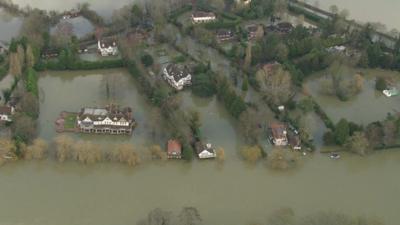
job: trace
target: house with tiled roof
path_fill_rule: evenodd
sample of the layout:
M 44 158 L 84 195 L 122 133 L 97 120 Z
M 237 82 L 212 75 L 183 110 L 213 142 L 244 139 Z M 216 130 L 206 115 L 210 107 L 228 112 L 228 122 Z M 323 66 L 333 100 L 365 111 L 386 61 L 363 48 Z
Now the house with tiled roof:
M 269 129 L 270 139 L 272 143 L 276 146 L 286 146 L 288 145 L 287 128 L 285 124 L 277 122 L 275 122 L 270 124 Z
M 182 156 L 182 146 L 178 140 L 172 139 L 168 141 L 167 146 L 167 158 L 170 159 L 180 159 Z

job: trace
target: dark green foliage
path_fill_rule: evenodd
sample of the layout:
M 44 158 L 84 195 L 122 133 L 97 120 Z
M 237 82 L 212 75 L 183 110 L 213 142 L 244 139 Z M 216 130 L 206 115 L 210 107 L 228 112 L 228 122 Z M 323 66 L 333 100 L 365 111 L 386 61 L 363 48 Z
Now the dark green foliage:
M 319 116 L 323 121 L 326 127 L 332 130 L 336 129 L 335 128 L 335 126 L 332 121 L 319 105 L 320 104 L 317 104 L 314 100 L 314 109 L 316 114 L 319 115 Z
M 210 97 L 214 95 L 216 91 L 214 79 L 213 81 L 211 72 L 207 72 L 205 73 L 194 74 L 192 82 L 192 92 L 196 95 L 202 97 Z
M 193 158 L 193 150 L 191 146 L 186 144 L 183 145 L 182 153 L 182 157 L 184 160 L 191 161 Z
M 242 113 L 247 109 L 247 106 L 243 99 L 235 93 L 234 89 L 230 86 L 228 81 L 224 78 L 223 78 L 217 82 L 217 93 L 218 97 L 224 104 L 227 110 L 233 117 L 238 118 L 239 118 Z
M 375 86 L 376 90 L 381 91 L 385 90 L 386 88 L 387 90 L 387 84 L 385 79 L 381 77 L 378 77 L 376 80 Z
M 26 87 L 28 92 L 30 92 L 37 97 L 38 97 L 38 83 L 37 85 L 38 80 L 38 76 L 36 71 L 32 69 L 28 69 L 27 73 L 26 82 Z
M 325 134 L 324 132 L 323 139 L 325 145 L 332 145 L 336 144 L 335 137 L 332 131 L 327 131 Z
M 238 24 L 240 21 L 241 20 L 235 21 L 221 20 L 217 20 L 217 21 L 204 24 L 204 27 L 207 29 L 213 30 L 222 29 L 234 29 Z
M 274 2 L 276 1 L 268 0 L 252 0 L 250 4 L 250 7 L 247 7 L 241 10 L 238 14 L 240 16 L 246 19 L 252 19 L 263 18 L 268 17 L 272 15 L 274 10 Z
M 5 76 L 7 75 L 8 71 L 8 65 L 4 66 L 0 66 L 0 80 Z
M 243 79 L 242 86 L 242 91 L 246 91 L 244 92 L 248 91 L 249 82 L 247 76 L 245 75 Z
M 174 63 L 182 63 L 186 61 L 186 57 L 182 55 L 180 55 L 178 56 L 173 59 Z
M 334 135 L 336 144 L 341 145 L 345 144 L 350 135 L 350 129 L 349 124 L 346 119 L 341 119 L 336 126 L 336 128 L 334 132 Z
M 141 58 L 141 60 L 142 64 L 146 67 L 148 67 L 152 66 L 154 62 L 153 57 L 149 54 L 144 54 Z
M 160 88 L 152 85 L 148 78 L 142 75 L 135 62 L 131 60 L 130 60 L 126 62 L 126 65 L 130 74 L 135 78 L 140 85 L 139 84 L 140 91 L 144 93 L 151 102 L 153 104 L 156 106 L 160 106 L 165 102 L 168 97 L 167 93 L 163 92 Z
M 348 124 L 349 128 L 349 135 L 351 136 L 356 132 L 362 132 L 364 129 L 362 125 L 359 125 L 353 122 L 349 122 Z

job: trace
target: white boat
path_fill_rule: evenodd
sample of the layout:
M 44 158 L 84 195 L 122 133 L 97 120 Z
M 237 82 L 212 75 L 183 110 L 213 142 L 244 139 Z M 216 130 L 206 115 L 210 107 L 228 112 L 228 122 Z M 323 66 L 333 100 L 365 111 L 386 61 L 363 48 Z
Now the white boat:
M 337 153 L 331 153 L 329 157 L 332 159 L 336 159 L 334 160 L 339 159 L 340 159 L 341 156 Z

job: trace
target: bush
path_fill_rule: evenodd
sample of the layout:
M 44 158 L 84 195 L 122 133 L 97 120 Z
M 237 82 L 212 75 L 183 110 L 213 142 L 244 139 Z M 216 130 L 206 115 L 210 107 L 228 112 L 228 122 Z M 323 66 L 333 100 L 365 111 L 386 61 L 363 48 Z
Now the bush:
M 149 67 L 153 65 L 154 61 L 152 56 L 148 54 L 146 54 L 142 56 L 141 59 L 142 64 L 146 67 Z
M 349 137 L 350 133 L 349 123 L 345 119 L 341 119 L 336 126 L 336 128 L 334 132 L 335 140 L 336 144 L 341 145 L 345 144 L 345 143 Z
M 27 91 L 32 93 L 33 94 L 37 97 L 38 95 L 38 88 L 37 79 L 38 81 L 37 73 L 36 71 L 30 68 L 29 70 L 28 68 L 26 84 Z
M 192 92 L 196 95 L 202 97 L 210 97 L 214 95 L 216 91 L 215 84 L 212 79 L 210 73 L 200 73 L 202 74 L 197 74 L 193 77 L 193 81 Z
M 182 154 L 182 158 L 185 160 L 189 161 L 193 159 L 193 149 L 188 145 L 184 145 L 183 147 Z
M 382 91 L 386 89 L 387 89 L 387 84 L 385 79 L 381 77 L 377 78 L 376 81 L 375 86 L 376 90 L 381 91 Z

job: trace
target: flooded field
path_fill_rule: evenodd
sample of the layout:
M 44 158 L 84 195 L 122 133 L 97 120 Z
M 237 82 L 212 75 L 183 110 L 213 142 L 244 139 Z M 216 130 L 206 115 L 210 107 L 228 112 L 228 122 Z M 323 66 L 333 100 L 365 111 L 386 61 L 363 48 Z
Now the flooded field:
M 364 86 L 362 92 L 347 101 L 340 101 L 336 96 L 327 96 L 320 93 L 320 89 L 321 73 L 314 76 L 304 85 L 311 93 L 315 99 L 322 107 L 333 121 L 334 122 L 338 122 L 342 117 L 350 121 L 365 125 L 378 120 L 382 120 L 386 117 L 388 113 L 398 113 L 400 110 L 400 97 L 398 96 L 388 98 L 381 93 L 375 90 L 375 83 L 376 77 L 383 76 L 388 76 L 394 78 L 398 85 L 398 78 L 400 74 L 396 72 L 380 70 L 361 70 L 364 74 Z M 356 72 L 355 68 L 353 72 Z

